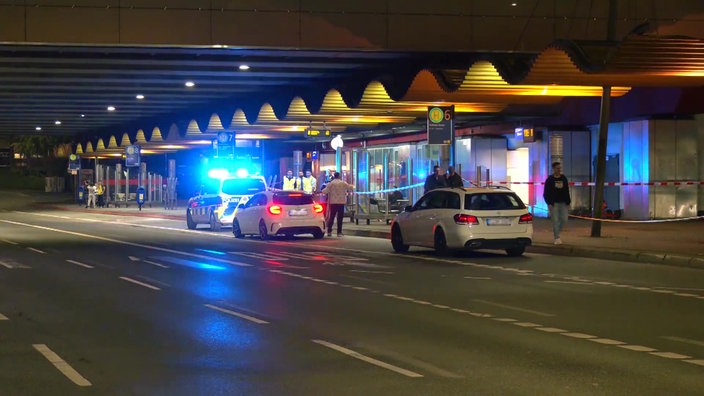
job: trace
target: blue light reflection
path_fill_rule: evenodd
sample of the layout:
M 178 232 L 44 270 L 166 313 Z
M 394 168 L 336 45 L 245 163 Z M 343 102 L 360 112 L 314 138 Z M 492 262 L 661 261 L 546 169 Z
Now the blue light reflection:
M 196 249 L 197 251 L 201 251 L 207 253 L 219 255 L 226 255 L 226 253 L 224 252 L 214 250 L 206 249 Z

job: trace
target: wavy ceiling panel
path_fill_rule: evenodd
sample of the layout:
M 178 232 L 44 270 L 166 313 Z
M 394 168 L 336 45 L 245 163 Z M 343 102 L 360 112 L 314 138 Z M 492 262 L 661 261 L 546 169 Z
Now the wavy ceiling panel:
M 146 144 L 147 142 L 145 134 L 143 130 L 141 129 L 139 129 L 136 134 L 135 141 L 135 143 L 142 144 Z

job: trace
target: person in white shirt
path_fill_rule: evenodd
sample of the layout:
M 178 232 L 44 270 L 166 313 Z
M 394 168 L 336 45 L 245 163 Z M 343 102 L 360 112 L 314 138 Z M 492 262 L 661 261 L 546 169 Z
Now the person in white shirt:
M 342 180 L 339 172 L 335 172 L 332 181 L 326 185 L 322 192 L 327 195 L 328 210 L 327 229 L 327 236 L 332 236 L 332 225 L 337 217 L 337 237 L 343 237 L 342 228 L 345 205 L 347 201 L 347 193 L 354 191 L 354 186 Z

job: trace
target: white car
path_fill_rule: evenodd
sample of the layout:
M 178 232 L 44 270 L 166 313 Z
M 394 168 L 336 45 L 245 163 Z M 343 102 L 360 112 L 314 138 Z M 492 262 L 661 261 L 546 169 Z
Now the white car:
M 233 224 L 233 234 L 238 238 L 242 238 L 247 235 L 258 235 L 262 240 L 266 240 L 275 235 L 280 234 L 291 236 L 298 234 L 311 234 L 317 239 L 323 238 L 325 223 L 322 205 L 314 202 L 312 195 L 296 191 L 266 191 L 254 195 L 244 204 L 237 207 Z
M 510 257 L 523 255 L 526 246 L 532 244 L 533 228 L 532 224 L 533 218 L 522 201 L 513 191 L 503 188 L 442 188 L 430 191 L 424 195 L 412 206 L 406 207 L 405 211 L 397 215 L 391 225 L 391 241 L 393 249 L 397 252 L 407 252 L 410 245 L 434 248 L 441 255 L 452 249 L 472 250 L 479 249 L 504 249 Z

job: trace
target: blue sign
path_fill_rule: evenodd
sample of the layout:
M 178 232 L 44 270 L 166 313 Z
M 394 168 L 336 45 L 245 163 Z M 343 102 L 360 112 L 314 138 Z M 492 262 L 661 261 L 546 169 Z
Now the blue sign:
M 81 169 L 81 167 L 80 158 L 75 154 L 70 154 L 69 157 L 69 163 L 68 167 L 69 171 L 77 171 Z
M 317 151 L 313 151 L 311 155 L 311 159 L 314 160 L 318 160 L 319 156 L 319 152 Z
M 136 145 L 131 145 L 126 147 L 126 167 L 139 167 L 141 160 L 141 150 L 140 146 Z

